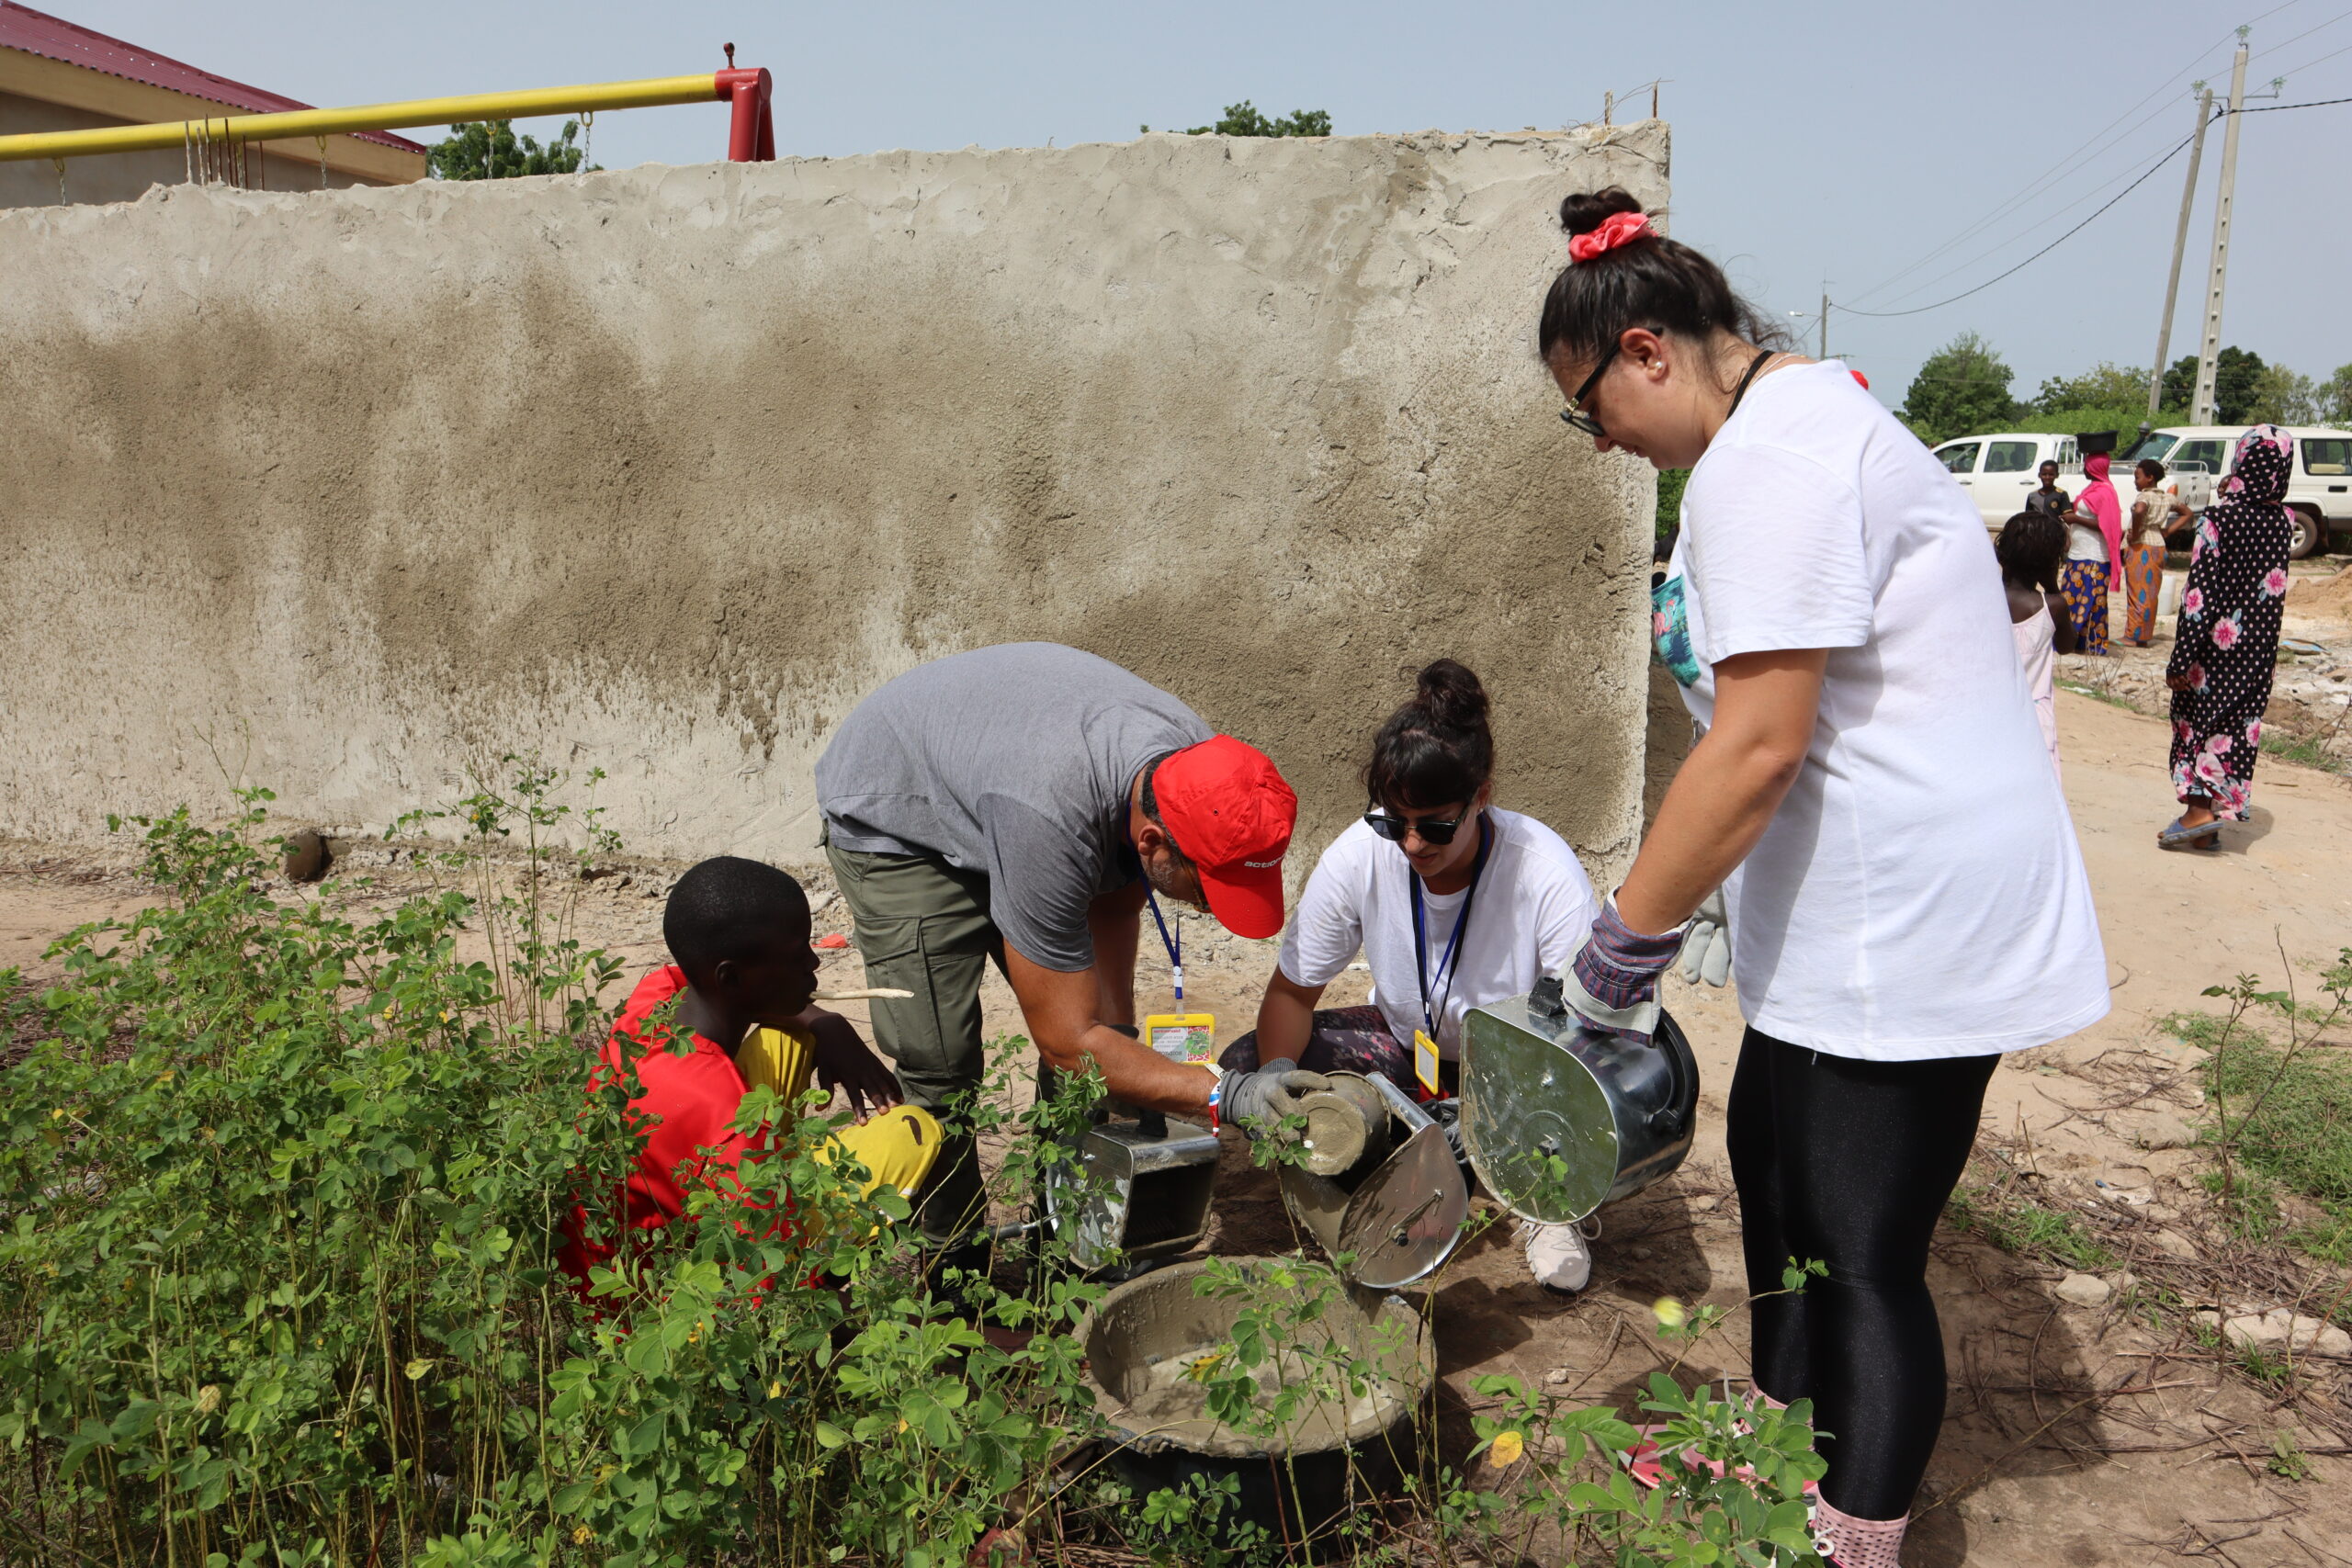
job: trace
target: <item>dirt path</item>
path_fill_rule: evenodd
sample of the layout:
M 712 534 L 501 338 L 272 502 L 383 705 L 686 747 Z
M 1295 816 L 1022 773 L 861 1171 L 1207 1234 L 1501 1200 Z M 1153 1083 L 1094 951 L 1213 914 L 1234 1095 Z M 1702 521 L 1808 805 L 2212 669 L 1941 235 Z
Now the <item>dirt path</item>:
M 2256 779 L 2254 817 L 2216 856 L 2160 852 L 2153 833 L 2171 814 L 2162 721 L 2067 692 L 2059 699 L 2067 787 L 2101 911 L 2117 1009 L 2102 1025 L 2060 1045 L 2015 1056 L 1996 1077 L 1984 1123 L 1985 1144 L 2050 1210 L 2081 1214 L 2143 1284 L 2105 1307 L 2063 1305 L 2052 1292 L 2063 1272 L 1949 1230 L 1939 1236 L 1932 1279 L 1943 1306 L 1952 1382 L 1950 1414 L 1906 1560 L 1912 1566 L 2143 1563 L 2190 1554 L 2243 1567 L 2352 1562 L 2352 1469 L 2342 1427 L 2345 1364 L 2306 1363 L 2312 1400 L 2299 1416 L 2189 1342 L 2176 1312 L 2148 1311 L 2157 1280 L 2195 1305 L 2211 1240 L 2186 1182 L 2201 1156 L 2134 1145 L 2197 1114 L 2191 1051 L 2161 1025 L 2175 1011 L 2210 1007 L 2200 990 L 2245 970 L 2278 981 L 2281 947 L 2301 976 L 2352 941 L 2352 782 L 2266 759 Z M 1672 981 L 1667 1001 L 1695 1042 L 1706 1080 L 1701 1145 L 1678 1176 L 1606 1213 L 1592 1288 L 1573 1300 L 1544 1293 L 1527 1279 L 1506 1222 L 1473 1239 L 1442 1277 L 1434 1302 L 1452 1434 L 1464 1430 L 1471 1373 L 1509 1371 L 1590 1400 L 1623 1401 L 1661 1361 L 1647 1304 L 1662 1293 L 1732 1305 L 1743 1296 L 1736 1214 L 1722 1149 L 1722 1099 L 1741 1027 L 1733 996 Z M 0 844 L 0 965 L 44 971 L 39 951 L 60 931 L 140 907 L 128 855 Z M 1248 1026 L 1273 951 L 1184 921 L 1193 1003 L 1216 1011 L 1227 1037 Z M 590 886 L 581 931 L 641 964 L 659 961 L 659 902 L 672 872 L 645 866 Z M 1213 1246 L 1230 1253 L 1292 1245 L 1272 1183 L 1227 1147 Z M 1744 1318 L 1736 1314 L 1687 1371 L 1744 1369 Z M 2281 1428 L 2313 1454 L 2310 1480 L 2289 1482 L 2263 1465 Z M 992 976 L 986 998 L 991 1029 L 1020 1029 L 1008 990 Z M 1138 987 L 1149 1004 L 1164 983 L 1165 963 L 1148 962 Z M 857 984 L 854 953 L 828 959 L 828 979 Z M 1334 1003 L 1362 999 L 1360 973 L 1333 987 Z M 826 904 L 820 930 L 841 929 L 839 904 Z

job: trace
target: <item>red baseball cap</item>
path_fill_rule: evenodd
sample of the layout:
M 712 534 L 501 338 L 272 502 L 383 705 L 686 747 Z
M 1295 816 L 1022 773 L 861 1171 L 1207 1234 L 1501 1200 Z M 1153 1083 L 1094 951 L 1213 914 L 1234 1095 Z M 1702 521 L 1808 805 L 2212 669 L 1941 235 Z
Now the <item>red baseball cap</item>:
M 1181 852 L 1196 865 L 1211 914 L 1227 929 L 1246 938 L 1265 939 L 1280 931 L 1284 919 L 1282 863 L 1291 839 L 1296 814 L 1296 795 L 1269 758 L 1256 749 L 1229 736 L 1217 736 L 1171 754 L 1153 773 L 1152 786 L 1161 822 Z

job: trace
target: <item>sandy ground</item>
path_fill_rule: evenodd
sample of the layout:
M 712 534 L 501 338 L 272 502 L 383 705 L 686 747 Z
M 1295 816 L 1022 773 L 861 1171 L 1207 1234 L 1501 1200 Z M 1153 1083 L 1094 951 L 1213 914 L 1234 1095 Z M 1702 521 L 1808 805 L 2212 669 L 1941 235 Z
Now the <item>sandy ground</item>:
M 2195 1053 L 2161 1026 L 2172 1012 L 2213 1006 L 2199 993 L 2244 971 L 2276 984 L 2291 963 L 2301 984 L 2352 939 L 2352 780 L 2266 758 L 2256 778 L 2253 817 L 2217 855 L 2162 853 L 2153 834 L 2172 814 L 2161 720 L 2069 691 L 2059 698 L 2066 784 L 2102 916 L 2116 1009 L 2104 1023 L 2070 1041 L 2011 1057 L 1993 1081 L 1981 1146 L 2020 1170 L 2041 1203 L 2081 1214 L 2143 1286 L 2094 1310 L 2063 1304 L 2052 1292 L 2063 1273 L 1948 1230 L 1939 1235 L 1931 1278 L 1943 1307 L 1951 1382 L 1950 1413 L 1905 1561 L 1913 1566 L 2138 1564 L 2192 1556 L 2235 1565 L 2352 1562 L 2352 1430 L 2344 1362 L 2305 1361 L 2300 1398 L 2287 1402 L 2196 1348 L 2178 1318 L 2148 1310 L 2157 1286 L 2190 1305 L 2324 1307 L 2316 1283 L 2274 1269 L 2268 1295 L 2256 1300 L 2230 1280 L 2246 1278 L 2187 1181 L 2205 1157 L 2193 1150 L 2139 1148 L 2134 1136 L 2162 1143 L 2165 1117 L 2196 1120 Z M 1736 1213 L 1721 1142 L 1723 1099 L 1741 1027 L 1734 996 L 1669 979 L 1666 1000 L 1692 1039 L 1703 1069 L 1702 1132 L 1685 1168 L 1647 1192 L 1605 1211 L 1592 1287 L 1572 1299 L 1540 1291 L 1526 1276 L 1508 1223 L 1487 1225 L 1437 1278 L 1432 1306 L 1444 1377 L 1443 1430 L 1462 1439 L 1474 1373 L 1507 1371 L 1590 1400 L 1624 1403 L 1662 1358 L 1647 1305 L 1662 1293 L 1733 1306 L 1743 1298 Z M 0 843 L 0 965 L 42 974 L 47 943 L 77 923 L 130 913 L 146 901 L 126 852 Z M 1222 1038 L 1249 1027 L 1273 950 L 1184 920 L 1190 1005 L 1216 1013 Z M 660 960 L 660 900 L 675 868 L 636 864 L 587 885 L 581 934 L 619 951 L 634 972 Z M 1232 1254 L 1293 1245 L 1276 1190 L 1229 1137 L 1209 1246 Z M 1686 1369 L 1704 1374 L 1745 1369 L 1745 1318 L 1736 1313 Z M 2312 1456 L 2309 1480 L 2288 1481 L 2262 1464 L 2281 1429 Z M 1010 993 L 993 975 L 984 998 L 992 1031 L 1019 1032 Z M 1167 968 L 1155 951 L 1142 967 L 1139 1001 L 1160 1006 Z M 2352 624 L 2327 615 L 2299 629 L 2352 650 Z M 859 984 L 854 953 L 828 956 L 828 983 Z M 1352 973 L 1331 988 L 1332 1004 L 1361 1001 L 1364 976 Z M 842 929 L 841 906 L 820 887 L 820 931 Z M 2068 660 L 2061 681 L 2099 684 L 2092 660 Z

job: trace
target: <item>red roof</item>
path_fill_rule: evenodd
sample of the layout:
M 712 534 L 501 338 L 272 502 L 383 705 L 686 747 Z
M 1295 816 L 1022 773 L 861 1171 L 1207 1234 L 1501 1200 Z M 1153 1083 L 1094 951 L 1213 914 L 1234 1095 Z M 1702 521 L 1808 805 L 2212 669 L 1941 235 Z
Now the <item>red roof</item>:
M 271 112 L 308 108 L 313 106 L 233 81 L 7 0 L 0 0 L 0 46 L 139 83 L 191 96 L 248 112 Z M 356 139 L 419 154 L 426 150 L 419 143 L 388 132 L 356 132 Z

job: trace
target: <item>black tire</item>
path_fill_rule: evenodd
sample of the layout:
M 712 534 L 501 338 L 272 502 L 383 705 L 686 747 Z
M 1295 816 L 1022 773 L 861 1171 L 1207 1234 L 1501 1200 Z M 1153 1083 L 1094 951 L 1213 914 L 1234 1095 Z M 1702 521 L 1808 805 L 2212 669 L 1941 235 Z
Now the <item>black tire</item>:
M 2289 511 L 2293 531 L 2290 536 L 2289 554 L 2290 559 L 2305 558 L 2325 547 L 2328 535 L 2326 523 L 2314 510 L 2300 507 L 2290 507 Z

